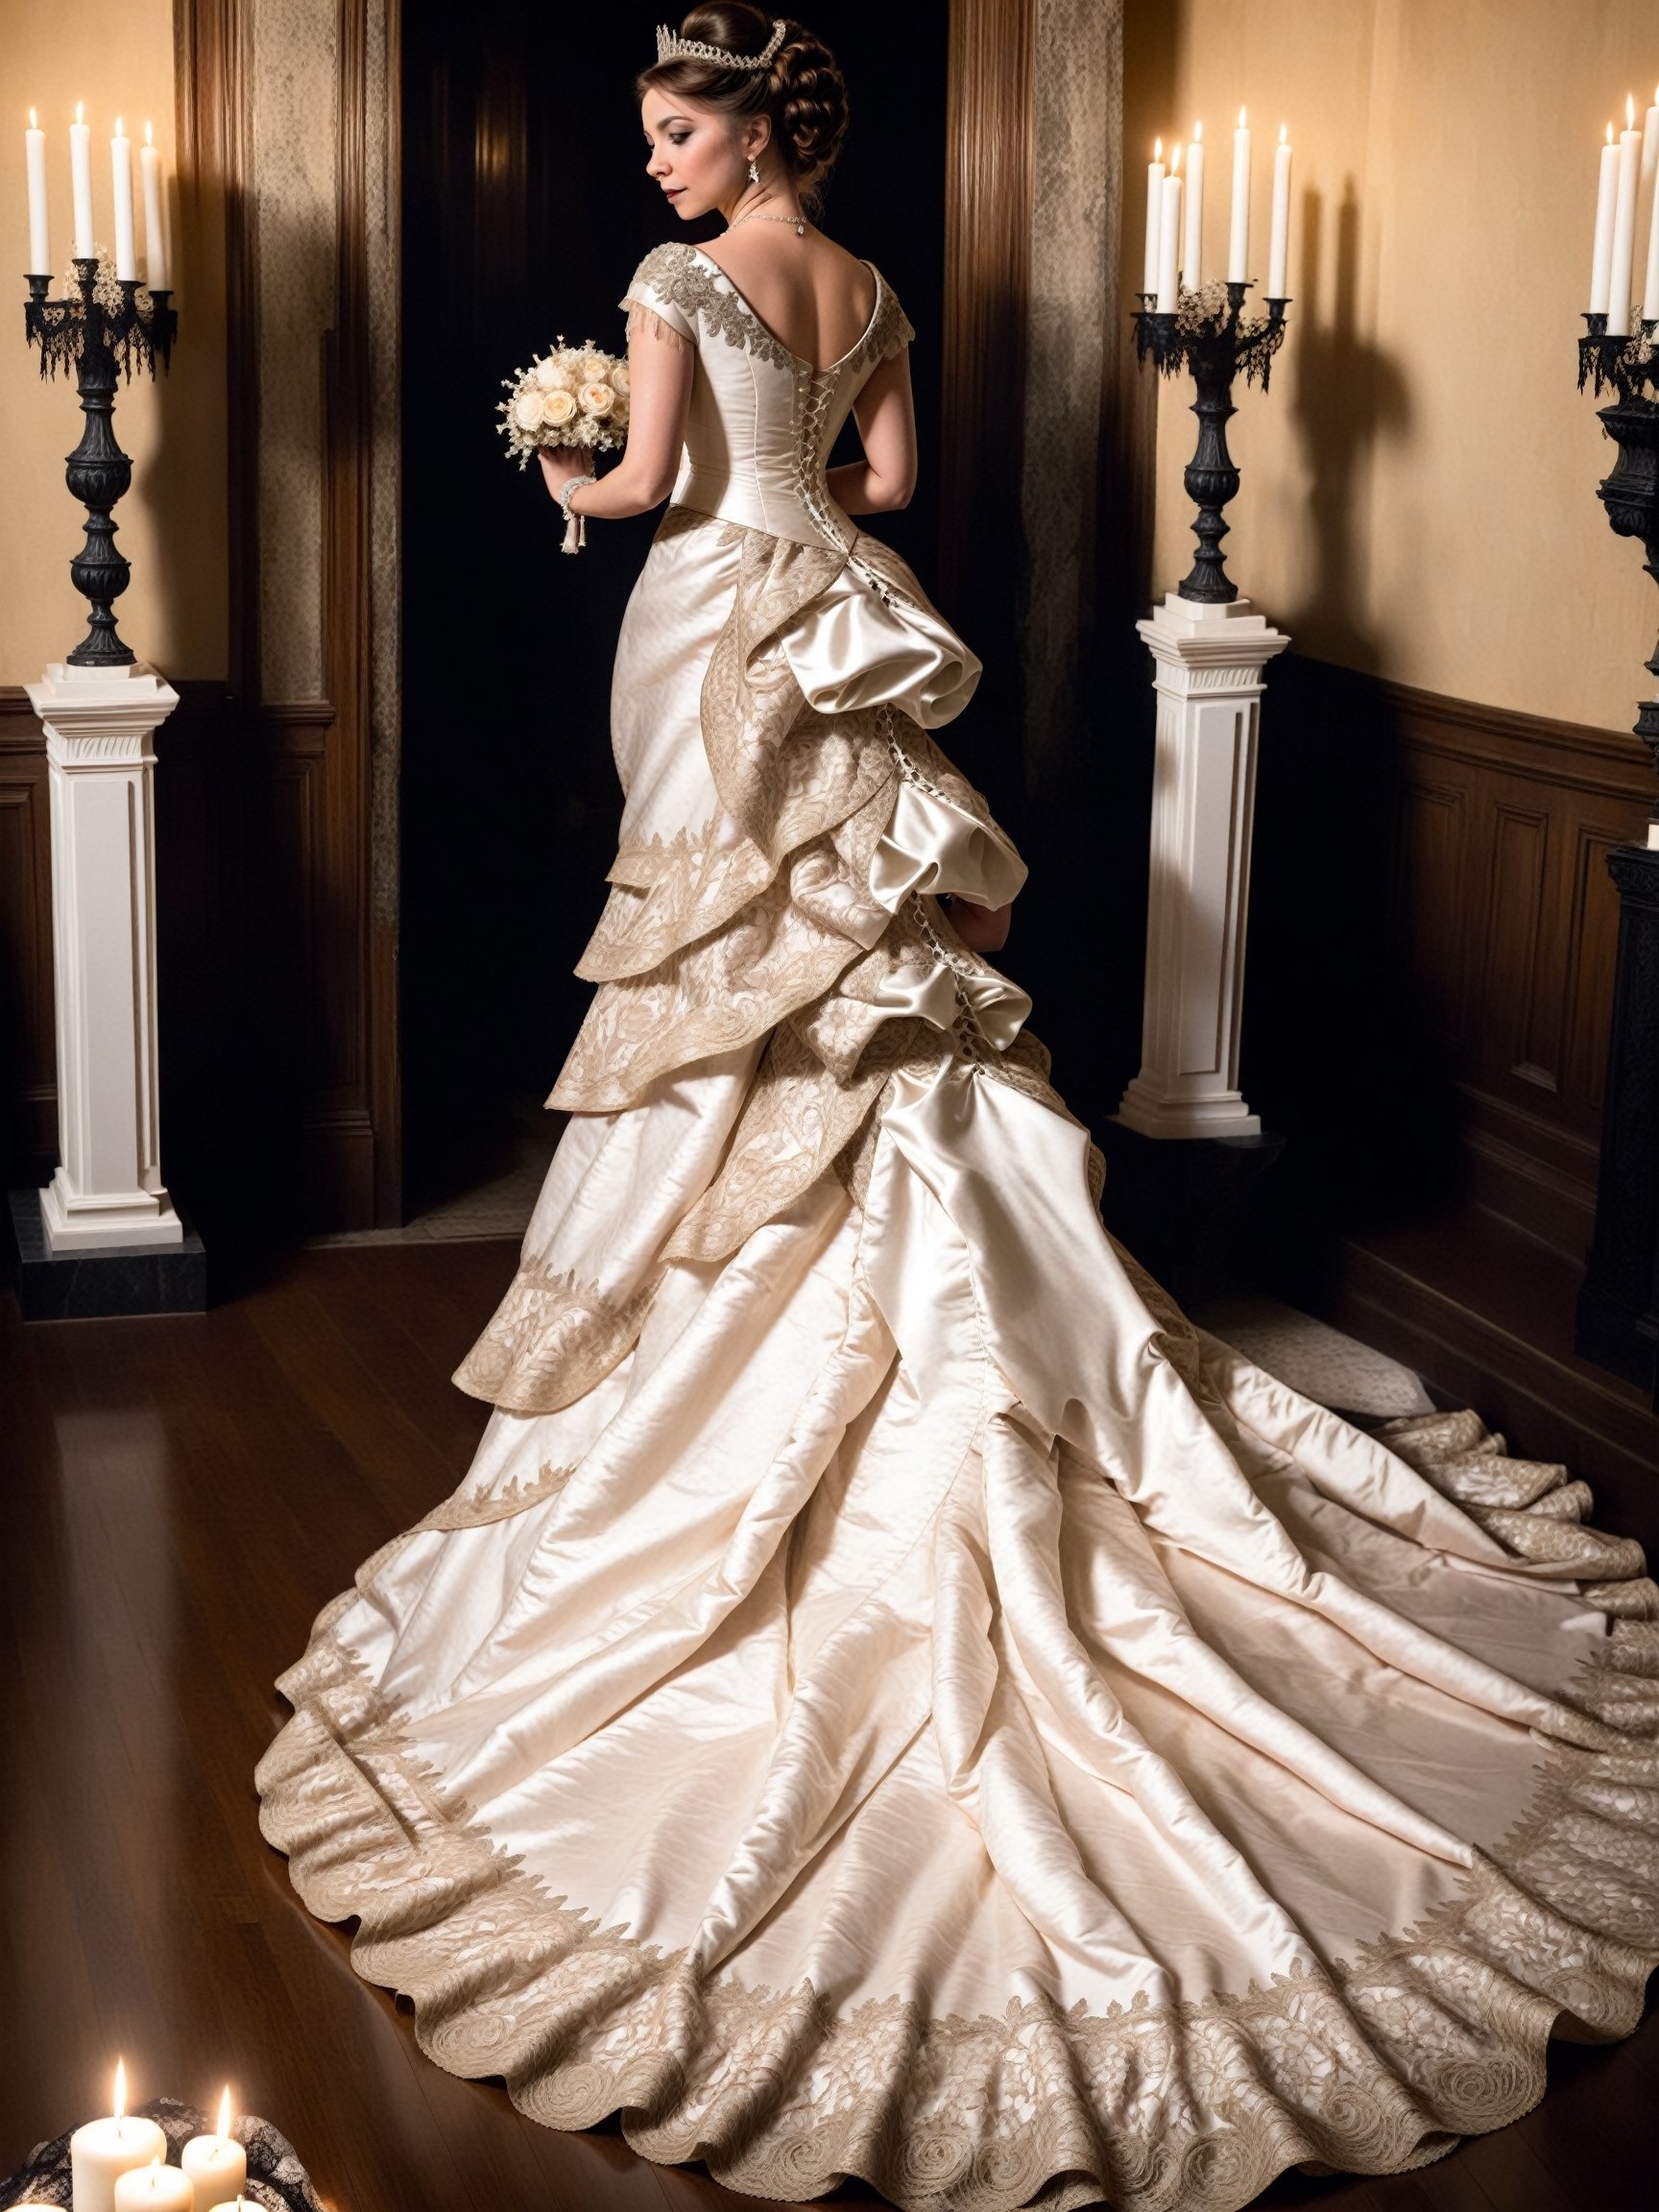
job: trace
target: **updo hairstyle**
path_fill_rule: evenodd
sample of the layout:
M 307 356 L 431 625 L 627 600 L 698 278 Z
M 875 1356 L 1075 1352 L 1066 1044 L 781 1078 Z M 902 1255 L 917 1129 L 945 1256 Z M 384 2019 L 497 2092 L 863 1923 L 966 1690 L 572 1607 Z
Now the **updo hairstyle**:
M 771 118 L 773 138 L 799 196 L 812 207 L 845 139 L 849 117 L 845 81 L 830 51 L 799 22 L 784 17 L 784 36 L 769 69 L 729 69 L 705 60 L 681 57 L 654 64 L 636 78 L 636 95 L 641 98 L 650 89 L 680 94 L 740 122 L 765 113 Z M 679 36 L 739 55 L 759 56 L 770 42 L 776 17 L 746 0 L 706 0 L 684 16 Z

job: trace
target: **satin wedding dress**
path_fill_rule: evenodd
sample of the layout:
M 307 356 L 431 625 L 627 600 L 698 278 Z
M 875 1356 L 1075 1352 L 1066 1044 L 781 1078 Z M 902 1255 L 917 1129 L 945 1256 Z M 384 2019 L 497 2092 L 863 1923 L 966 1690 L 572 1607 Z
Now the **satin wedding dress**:
M 685 461 L 619 637 L 613 729 L 625 803 L 608 902 L 581 967 L 598 990 L 551 1100 L 571 1112 L 508 1293 L 456 1379 L 495 1408 L 460 1489 L 364 1566 L 280 1685 L 294 1714 L 259 1769 L 265 1831 L 320 1916 L 359 1919 L 358 1970 L 413 1997 L 422 2050 L 460 2075 L 502 2077 L 524 2113 L 573 2129 L 616 2110 L 637 2150 L 790 2201 L 860 2176 L 910 2212 L 1084 2206 L 1232 2212 L 1293 2161 L 1381 2173 L 1418 2165 L 1536 2101 L 1551 2026 L 1607 2038 L 1634 2027 L 1659 1943 L 1659 1599 L 1636 1547 L 1584 1526 L 1585 1490 L 1453 1415 L 1362 1435 L 1193 1329 L 1100 1228 L 1097 1155 L 1053 1090 L 1019 988 L 954 936 L 941 893 L 998 905 L 1020 888 L 1022 862 L 930 736 L 967 702 L 979 669 L 900 561 L 832 505 L 824 461 L 866 377 L 913 334 L 883 281 L 860 342 L 824 371 L 791 353 L 695 246 L 650 254 L 627 293 L 634 334 L 697 349 Z

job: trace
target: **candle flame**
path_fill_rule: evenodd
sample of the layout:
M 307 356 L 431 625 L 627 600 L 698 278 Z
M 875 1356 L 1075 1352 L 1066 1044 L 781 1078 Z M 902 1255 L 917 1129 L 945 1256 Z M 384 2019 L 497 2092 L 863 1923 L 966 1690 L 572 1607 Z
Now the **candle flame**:
M 1611 146 L 1614 142 L 1614 126 L 1610 120 L 1606 128 L 1606 145 Z
M 1635 103 L 1633 94 L 1627 96 L 1627 128 L 1634 129 L 1635 108 Z
M 117 116 L 114 127 L 114 137 L 118 139 L 123 135 L 123 127 L 121 118 Z
M 1192 143 L 1202 142 L 1203 122 L 1200 120 L 1195 122 L 1193 129 Z
M 1154 156 L 1154 161 L 1161 161 L 1163 156 L 1163 142 L 1161 137 L 1155 138 Z
M 84 102 L 77 102 L 76 120 L 78 125 L 84 123 Z
M 228 2138 L 230 2130 L 230 2119 L 231 2102 L 229 2085 L 226 2085 L 223 2092 L 218 2118 L 218 2133 L 221 2138 Z
M 1179 171 L 1182 152 L 1182 144 L 1178 141 L 1173 148 L 1170 162 L 1170 175 L 1174 175 Z
M 36 108 L 31 107 L 30 111 L 30 127 L 33 129 L 37 127 L 37 119 Z
M 145 140 L 147 146 L 153 144 L 153 125 L 148 119 L 145 124 Z
M 1238 128 L 1242 129 L 1246 127 L 1247 119 L 1245 108 L 1241 106 L 1238 117 Z
M 1280 133 L 1280 144 L 1285 146 L 1287 142 L 1287 125 L 1282 122 Z
M 127 2085 L 124 2060 L 118 2058 L 114 2080 L 112 2115 L 119 2122 L 125 2115 Z

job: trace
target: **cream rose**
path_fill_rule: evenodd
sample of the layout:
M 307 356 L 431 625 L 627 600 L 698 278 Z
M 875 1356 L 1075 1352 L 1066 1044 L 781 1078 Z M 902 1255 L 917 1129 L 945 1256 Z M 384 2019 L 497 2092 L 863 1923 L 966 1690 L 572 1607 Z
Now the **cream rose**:
M 626 363 L 620 363 L 612 372 L 611 382 L 618 397 L 625 399 L 631 393 L 631 374 Z
M 558 428 L 569 422 L 577 413 L 577 402 L 569 390 L 561 388 L 548 391 L 539 396 L 541 412 L 540 420 L 549 427 Z
M 578 395 L 583 411 L 592 417 L 602 420 L 611 414 L 615 404 L 615 395 L 610 384 L 596 378 L 582 385 Z
M 610 356 L 596 349 L 584 349 L 578 356 L 575 365 L 578 377 L 581 381 L 595 381 L 605 377 L 610 367 Z
M 569 371 L 556 360 L 549 358 L 537 363 L 534 373 L 537 385 L 543 391 L 563 390 L 567 391 L 572 388 L 573 380 Z
M 542 394 L 533 389 L 529 389 L 517 394 L 512 406 L 512 417 L 516 425 L 522 430 L 533 430 L 541 426 L 544 420 L 544 407 Z

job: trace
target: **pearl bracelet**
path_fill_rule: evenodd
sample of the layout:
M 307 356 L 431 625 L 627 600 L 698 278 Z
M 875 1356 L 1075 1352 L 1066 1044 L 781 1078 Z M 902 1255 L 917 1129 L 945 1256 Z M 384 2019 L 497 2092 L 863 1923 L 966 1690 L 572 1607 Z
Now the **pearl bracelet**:
M 585 545 L 584 517 L 573 510 L 571 503 L 575 493 L 584 486 L 597 483 L 596 475 L 589 474 L 569 479 L 557 495 L 566 524 L 562 549 L 565 554 L 575 554 Z

